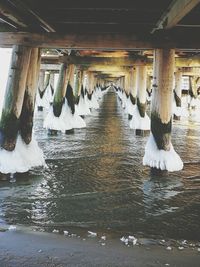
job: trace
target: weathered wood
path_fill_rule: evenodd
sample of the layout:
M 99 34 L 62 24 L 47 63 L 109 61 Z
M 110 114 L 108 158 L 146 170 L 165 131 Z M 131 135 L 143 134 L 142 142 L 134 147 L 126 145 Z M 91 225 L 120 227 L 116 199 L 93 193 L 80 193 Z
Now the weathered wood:
M 173 27 L 187 14 L 198 4 L 200 3 L 200 0 L 175 0 L 174 2 L 173 0 L 167 11 L 165 11 L 163 15 L 161 17 L 156 25 L 156 27 L 153 31 L 153 32 L 157 29 L 169 29 Z
M 137 90 L 136 79 L 136 68 L 134 67 L 132 67 L 130 71 L 130 98 L 133 105 L 137 104 L 136 103 Z
M 63 104 L 64 102 L 64 98 L 66 93 L 67 85 L 69 80 L 70 74 L 70 68 L 64 63 L 62 64 L 61 64 L 59 76 L 55 93 L 53 103 L 53 111 L 55 116 L 58 117 L 60 116 L 62 109 Z
M 22 138 L 27 145 L 31 142 L 32 138 L 33 119 L 34 111 L 35 99 L 39 74 L 40 62 L 40 52 L 38 48 L 32 48 L 30 59 L 26 84 L 26 89 L 25 91 L 23 103 L 22 110 L 20 117 L 20 133 Z
M 146 94 L 147 76 L 147 68 L 144 64 L 143 66 L 137 66 L 136 69 L 136 77 L 137 95 L 137 106 L 141 117 L 145 118 L 146 108 Z
M 74 94 L 76 102 L 77 103 L 78 103 L 80 94 L 81 94 L 82 81 L 83 73 L 83 68 L 82 70 L 80 66 L 76 66 L 76 74 L 75 79 Z
M 31 48 L 22 46 L 14 46 L 13 48 L 12 57 L 6 89 L 5 96 L 0 124 L 0 138 L 1 146 L 5 149 L 10 151 L 14 150 L 18 133 L 20 121 L 20 117 L 24 96 L 27 76 L 29 63 L 31 52 Z
M 157 49 L 154 53 L 154 64 L 153 85 L 153 89 L 151 111 L 151 130 L 157 145 L 158 149 L 162 149 L 167 151 L 170 150 L 171 139 L 172 117 L 172 102 L 173 84 L 175 52 L 174 49 Z
M 64 62 L 68 64 L 76 64 L 88 66 L 94 66 L 95 68 L 95 65 L 102 66 L 106 67 L 107 65 L 110 66 L 117 66 L 121 67 L 125 66 L 129 67 L 130 66 L 142 65 L 145 63 L 152 63 L 152 59 L 148 59 L 144 56 L 138 56 L 140 55 L 133 57 L 99 57 L 79 56 L 63 56 L 59 58 L 60 62 Z
M 153 41 L 145 40 L 139 40 L 135 35 L 127 34 L 116 34 L 110 33 L 100 34 L 96 33 L 90 34 L 68 34 L 46 33 L 41 34 L 35 33 L 21 33 L 23 32 L 15 33 L 10 33 L 3 32 L 5 33 L 0 33 L 0 46 L 10 46 L 14 44 L 45 48 L 54 48 L 89 49 L 103 49 L 101 50 L 108 49 L 118 50 L 125 49 L 139 49 L 143 48 L 144 49 L 157 47 L 161 44 L 151 42 Z
M 176 104 L 177 107 L 181 107 L 181 100 L 182 92 L 181 88 L 182 80 L 182 72 L 179 70 L 175 72 L 175 83 L 174 96 Z
M 192 98 L 197 98 L 197 85 L 196 80 L 197 82 L 197 78 L 198 77 L 192 76 L 190 77 L 189 78 L 189 94 L 191 97 Z
M 57 85 L 54 97 L 53 104 L 53 111 L 55 116 L 58 117 L 60 116 L 62 109 L 62 108 L 64 101 L 65 94 L 66 92 L 67 80 L 66 75 L 67 77 L 67 66 L 64 62 L 62 65 L 61 63 L 60 70 Z
M 45 71 L 44 85 L 44 90 L 46 91 L 47 88 L 49 84 L 50 80 L 50 73 L 48 70 L 46 73 Z
M 45 90 L 45 84 L 44 86 L 45 82 L 44 83 L 45 79 L 45 72 L 44 70 L 40 70 L 39 77 L 38 85 L 38 89 L 40 96 L 40 98 L 42 98 L 44 94 Z
M 193 38 L 188 38 L 185 36 L 181 40 L 175 36 L 167 36 L 167 38 L 163 38 L 159 37 L 153 39 L 153 36 L 148 36 L 143 39 L 139 38 L 133 34 L 119 33 L 91 33 L 85 34 L 81 33 L 75 34 L 42 33 L 42 34 L 37 33 L 11 32 L 0 32 L 0 46 L 9 47 L 13 45 L 13 44 L 20 45 L 45 48 L 62 48 L 83 50 L 84 49 L 92 49 L 107 50 L 105 49 L 114 50 L 142 50 L 160 48 L 166 48 L 189 49 L 199 49 L 199 44 L 200 36 L 193 36 Z

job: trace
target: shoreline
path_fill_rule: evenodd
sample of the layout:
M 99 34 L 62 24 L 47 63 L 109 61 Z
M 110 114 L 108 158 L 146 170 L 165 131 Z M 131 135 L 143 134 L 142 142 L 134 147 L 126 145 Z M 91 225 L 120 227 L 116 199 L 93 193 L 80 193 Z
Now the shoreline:
M 58 234 L 42 232 L 34 232 L 17 230 L 15 231 L 10 231 L 0 232 L 0 259 L 1 267 L 16 267 L 20 266 L 27 267 L 42 267 L 49 266 L 53 267 L 76 266 L 130 266 L 143 267 L 164 266 L 189 267 L 187 266 L 199 267 L 200 257 L 200 253 L 197 249 L 187 248 L 183 250 L 178 250 L 176 247 L 171 250 L 167 250 L 166 247 L 157 245 L 150 245 L 126 246 L 117 239 L 111 239 L 107 240 L 103 243 L 98 242 L 96 238 L 90 238 L 86 239 L 70 237 Z

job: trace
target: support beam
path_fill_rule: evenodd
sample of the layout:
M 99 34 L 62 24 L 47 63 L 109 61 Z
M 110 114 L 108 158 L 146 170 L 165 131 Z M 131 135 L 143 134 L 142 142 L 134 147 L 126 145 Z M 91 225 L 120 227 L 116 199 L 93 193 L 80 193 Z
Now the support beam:
M 137 104 L 135 108 L 132 120 L 130 122 L 130 128 L 135 129 L 136 135 L 144 135 L 150 131 L 150 120 L 147 114 L 146 113 L 146 95 L 147 75 L 147 67 L 148 66 L 145 65 L 141 66 L 137 66 L 136 69 L 136 78 L 137 98 Z
M 70 74 L 70 69 L 64 62 L 60 67 L 60 71 L 59 76 L 55 93 L 53 103 L 53 112 L 55 117 L 59 117 L 62 111 L 62 107 L 64 102 L 64 98 L 66 93 L 67 85 L 69 80 Z
M 174 102 L 175 102 L 173 106 L 174 119 L 176 120 L 180 120 L 181 116 L 181 102 L 182 90 L 181 86 L 182 80 L 182 72 L 179 70 L 178 69 L 175 73 L 175 81 L 174 98 Z
M 52 70 L 59 71 L 60 68 L 59 63 L 64 62 L 68 64 L 72 64 L 84 66 L 90 70 L 92 71 L 96 68 L 103 69 L 105 70 L 111 67 L 114 69 L 121 68 L 126 68 L 132 66 L 138 66 L 145 64 L 150 67 L 153 65 L 153 59 L 143 57 L 143 60 L 142 58 L 120 57 L 116 58 L 104 57 L 83 57 L 63 56 L 65 57 L 55 58 L 55 63 L 50 64 L 50 63 L 47 64 L 43 62 L 47 60 L 46 59 L 42 60 L 41 69 L 44 70 Z M 190 57 L 192 58 L 184 57 L 176 57 L 175 59 L 175 63 L 176 67 L 200 68 L 200 56 L 195 56 L 197 57 Z
M 27 75 L 26 86 L 23 103 L 20 119 L 20 133 L 23 140 L 27 145 L 31 142 L 32 138 L 33 120 L 35 101 L 35 97 L 37 88 L 37 84 L 39 76 L 40 62 L 41 58 L 40 57 L 40 50 L 37 48 L 32 48 L 31 51 L 30 62 Z
M 164 13 L 161 17 L 156 25 L 156 27 L 157 28 L 153 29 L 152 34 L 155 30 L 162 29 L 169 29 L 177 25 L 177 23 L 193 9 L 196 5 L 200 3 L 200 0 L 174 0 L 169 7 Z
M 31 53 L 31 47 L 14 46 L 13 49 L 11 62 L 6 89 L 5 96 L 0 124 L 0 143 L 1 147 L 8 151 L 13 151 L 15 148 L 18 133 L 20 126 L 20 116 L 22 108 L 25 90 L 29 64 L 30 57 Z
M 38 48 L 34 48 L 19 46 L 14 46 L 12 56 L 6 90 L 5 97 L 0 124 L 0 156 L 1 160 L 0 165 L 0 174 L 13 174 L 19 172 L 21 173 L 29 171 L 33 167 L 45 165 L 43 154 L 32 134 L 33 123 L 34 105 L 40 66 L 40 53 Z
M 145 155 L 143 159 L 143 164 L 155 169 L 162 170 L 175 171 L 183 169 L 183 164 L 180 158 L 176 152 L 175 152 L 171 142 L 172 116 L 172 96 L 173 90 L 174 68 L 174 59 L 175 53 L 174 49 L 156 49 L 154 56 L 154 64 L 153 91 L 151 109 L 151 130 L 152 134 L 150 136 L 145 149 Z

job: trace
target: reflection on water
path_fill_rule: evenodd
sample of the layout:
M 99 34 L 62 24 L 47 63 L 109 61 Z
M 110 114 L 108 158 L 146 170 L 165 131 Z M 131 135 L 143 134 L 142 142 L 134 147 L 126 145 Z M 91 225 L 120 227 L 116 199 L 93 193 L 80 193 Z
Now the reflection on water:
M 129 233 L 145 237 L 158 237 L 199 240 L 200 236 L 200 230 L 199 226 L 200 216 L 200 162 L 199 158 L 200 124 L 196 123 L 180 122 L 174 124 L 173 133 L 174 146 L 186 164 L 182 172 L 166 174 L 162 177 L 152 177 L 148 168 L 142 167 L 142 159 L 147 137 L 138 137 L 129 129 L 127 115 L 123 114 L 120 104 L 113 92 L 109 92 L 104 98 L 99 111 L 94 111 L 92 115 L 86 118 L 87 129 L 76 130 L 74 134 L 68 135 L 48 136 L 42 128 L 42 115 L 37 115 L 35 123 L 35 132 L 38 140 L 45 154 L 48 167 L 44 170 L 35 170 L 25 175 L 18 177 L 16 183 L 0 182 L 0 223 L 19 224 L 29 226 L 37 226 L 46 230 L 59 229 L 78 229 L 108 232 L 118 235 Z

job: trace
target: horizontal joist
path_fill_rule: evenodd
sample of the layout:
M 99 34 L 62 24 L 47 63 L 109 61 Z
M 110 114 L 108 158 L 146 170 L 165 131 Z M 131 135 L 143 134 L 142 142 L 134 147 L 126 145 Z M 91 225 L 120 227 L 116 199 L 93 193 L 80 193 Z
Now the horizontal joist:
M 167 47 L 177 48 L 184 49 L 199 49 L 199 39 L 195 40 L 185 37 L 185 41 L 181 40 L 180 43 L 177 41 L 167 41 L 163 38 L 159 38 L 153 39 L 149 37 L 140 38 L 132 34 L 103 33 L 101 34 L 96 33 L 80 34 L 68 34 L 46 33 L 24 33 L 18 32 L 16 33 L 4 32 L 0 34 L 0 47 L 12 46 L 14 44 L 24 45 L 28 46 L 46 48 L 63 48 L 85 50 L 83 49 L 118 50 L 137 50 L 158 48 Z
M 80 49 L 131 49 L 136 48 L 140 49 L 142 48 L 146 49 L 155 47 L 156 45 L 149 41 L 145 40 L 145 41 L 137 39 L 135 35 L 110 34 L 66 34 L 46 33 L 42 34 L 30 33 L 7 33 L 3 32 L 5 33 L 0 33 L 0 46 L 10 46 L 14 44 L 39 47 L 44 48 L 57 48 Z
M 55 64 L 46 64 L 45 66 L 49 68 L 50 69 L 54 69 L 56 70 L 58 68 L 56 64 L 59 60 L 59 63 L 64 62 L 68 64 L 72 64 L 84 66 L 89 68 L 90 67 L 97 67 L 106 68 L 112 66 L 117 68 L 118 67 L 122 67 L 137 66 L 145 64 L 145 65 L 150 66 L 151 66 L 153 62 L 153 58 L 138 57 L 140 58 L 122 57 L 115 58 L 105 57 L 84 57 L 68 56 L 64 56 L 59 58 L 59 59 L 55 58 Z M 200 57 L 186 58 L 181 58 L 177 57 L 176 59 L 175 57 L 176 66 L 179 67 L 195 67 L 199 68 L 200 66 Z M 45 57 L 45 61 L 42 60 L 43 63 L 48 60 Z

